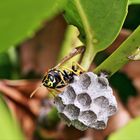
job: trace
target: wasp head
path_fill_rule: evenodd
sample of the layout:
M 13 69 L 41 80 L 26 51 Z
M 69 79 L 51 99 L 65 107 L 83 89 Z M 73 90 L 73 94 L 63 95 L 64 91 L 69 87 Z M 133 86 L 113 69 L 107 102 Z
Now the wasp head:
M 57 78 L 57 73 L 52 70 L 50 70 L 44 77 L 42 81 L 42 82 L 45 87 L 54 88 L 55 88 L 56 83 L 57 85 L 58 78 L 57 80 L 58 76 Z
M 56 86 L 59 81 L 58 80 L 58 76 L 57 78 L 58 74 L 59 73 L 52 71 L 54 70 L 50 70 L 47 74 L 45 74 L 44 78 L 43 76 L 42 84 L 38 87 L 31 93 L 30 98 L 43 86 L 50 88 L 55 88 Z

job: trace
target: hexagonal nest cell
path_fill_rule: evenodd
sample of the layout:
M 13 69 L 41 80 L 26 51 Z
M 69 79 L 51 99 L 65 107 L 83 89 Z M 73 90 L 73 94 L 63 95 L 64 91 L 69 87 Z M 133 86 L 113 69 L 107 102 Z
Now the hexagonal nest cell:
M 64 109 L 63 113 L 70 119 L 73 120 L 78 118 L 80 111 L 80 109 L 74 105 L 72 104 L 68 104 L 70 105 L 67 105 Z
M 91 83 L 91 79 L 89 75 L 87 74 L 82 74 L 79 78 L 79 87 L 80 85 L 82 89 L 87 89 Z
M 55 100 L 55 104 L 58 110 L 60 118 L 65 121 L 68 125 L 72 125 L 76 128 L 83 131 L 89 128 L 101 129 L 105 129 L 107 125 L 108 117 L 114 115 L 117 111 L 117 103 L 115 97 L 114 98 L 113 93 L 112 89 L 109 85 L 109 83 L 107 78 L 102 76 L 98 76 L 91 72 L 87 72 L 78 76 L 74 77 L 74 81 L 67 86 L 62 93 L 58 94 L 58 95 Z
M 102 96 L 100 96 L 96 98 L 93 100 L 94 103 L 102 108 L 105 108 L 109 106 L 109 101 L 106 97 Z
M 77 101 L 81 106 L 85 107 L 89 107 L 92 101 L 90 97 L 87 93 L 80 93 L 82 94 L 78 94 L 77 97 Z
M 66 91 L 62 94 L 65 94 L 62 96 L 65 96 L 64 100 L 66 105 L 67 104 L 73 103 L 76 97 L 76 94 L 73 88 L 72 86 L 71 88 L 70 84 L 68 87 L 67 85 Z
M 79 117 L 78 117 L 81 122 L 86 125 L 89 126 L 95 122 L 97 118 L 96 114 L 92 111 L 91 110 L 87 110 L 87 111 L 80 112 L 80 113 Z

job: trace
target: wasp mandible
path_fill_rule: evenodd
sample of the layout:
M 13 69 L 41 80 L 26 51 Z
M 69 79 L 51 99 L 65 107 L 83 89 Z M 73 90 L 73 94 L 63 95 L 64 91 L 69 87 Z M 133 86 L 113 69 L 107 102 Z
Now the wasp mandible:
M 84 72 L 86 71 L 76 62 L 73 62 L 72 67 L 70 68 L 62 66 L 64 63 L 70 59 L 78 54 L 84 53 L 83 52 L 85 48 L 83 47 L 85 46 L 79 46 L 81 47 L 77 47 L 72 50 L 68 55 L 63 58 L 59 64 L 52 68 L 47 71 L 49 72 L 46 72 L 42 80 L 42 84 L 37 88 L 34 90 L 30 96 L 31 97 L 33 96 L 40 87 L 45 86 L 51 93 L 54 89 L 57 92 L 61 92 L 57 89 L 64 87 L 73 81 L 74 75 L 77 75 L 78 76 Z

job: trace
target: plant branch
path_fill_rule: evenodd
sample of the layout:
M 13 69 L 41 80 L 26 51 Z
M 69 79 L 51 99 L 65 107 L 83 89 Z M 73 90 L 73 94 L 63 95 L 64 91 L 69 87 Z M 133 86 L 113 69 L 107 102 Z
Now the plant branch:
M 136 51 L 140 46 L 140 25 L 126 40 L 127 41 L 124 41 L 116 51 L 112 54 L 102 63 L 93 71 L 97 74 L 98 74 L 103 71 L 103 72 L 107 72 L 109 75 L 110 76 L 120 69 L 121 67 L 130 61 L 129 57 L 135 53 Z
M 88 70 L 96 53 L 94 50 L 93 43 L 94 45 L 92 38 L 93 40 L 93 32 L 91 33 L 90 25 L 88 21 L 87 17 L 84 12 L 81 4 L 79 1 L 80 0 L 75 0 L 76 7 L 78 12 L 80 16 L 81 17 L 85 32 L 86 36 L 86 43 L 87 47 L 86 45 L 86 50 L 83 56 L 83 58 L 81 64 L 86 70 Z

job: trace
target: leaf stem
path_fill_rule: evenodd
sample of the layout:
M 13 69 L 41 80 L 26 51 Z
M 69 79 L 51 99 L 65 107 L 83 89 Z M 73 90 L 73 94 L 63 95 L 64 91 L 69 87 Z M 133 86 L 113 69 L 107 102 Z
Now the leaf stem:
M 78 12 L 81 18 L 84 28 L 86 36 L 86 49 L 84 54 L 83 57 L 81 64 L 82 67 L 84 67 L 84 69 L 88 70 L 92 62 L 94 57 L 96 55 L 96 51 L 95 53 L 93 45 L 94 44 L 92 38 L 93 40 L 93 31 L 91 34 L 91 30 L 90 25 L 89 23 L 86 15 L 80 2 L 78 1 L 80 0 L 75 0 L 75 4 Z
M 140 26 L 138 26 L 136 30 L 126 39 L 127 40 L 123 42 L 117 50 L 113 53 L 102 63 L 93 71 L 97 74 L 98 74 L 103 71 L 104 73 L 104 71 L 110 75 L 108 76 L 110 76 L 120 69 L 121 67 L 130 61 L 129 56 L 131 56 L 140 46 Z

